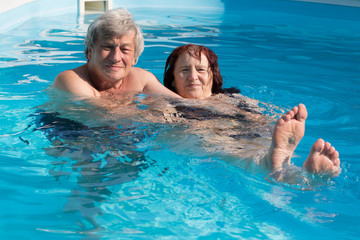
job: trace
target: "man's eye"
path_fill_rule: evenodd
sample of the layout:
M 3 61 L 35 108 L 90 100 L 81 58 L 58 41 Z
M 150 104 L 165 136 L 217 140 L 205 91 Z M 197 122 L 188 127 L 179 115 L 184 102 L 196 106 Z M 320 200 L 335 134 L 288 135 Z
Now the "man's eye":
M 103 47 L 102 45 L 102 49 L 107 50 L 105 51 L 110 51 L 112 47 L 108 45 L 104 45 Z
M 131 50 L 132 49 L 126 48 L 122 48 L 121 51 L 125 53 L 129 53 Z

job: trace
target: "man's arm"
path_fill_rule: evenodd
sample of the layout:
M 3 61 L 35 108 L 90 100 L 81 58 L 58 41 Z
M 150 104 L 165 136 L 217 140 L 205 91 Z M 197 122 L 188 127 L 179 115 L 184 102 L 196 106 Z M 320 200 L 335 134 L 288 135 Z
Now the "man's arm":
M 163 95 L 176 98 L 180 98 L 182 97 L 167 88 L 163 85 L 161 83 L 156 77 L 155 75 L 147 71 L 142 69 L 138 69 L 137 72 L 138 78 L 139 76 L 142 81 L 144 81 L 144 85 L 143 92 L 145 93 L 149 93 Z

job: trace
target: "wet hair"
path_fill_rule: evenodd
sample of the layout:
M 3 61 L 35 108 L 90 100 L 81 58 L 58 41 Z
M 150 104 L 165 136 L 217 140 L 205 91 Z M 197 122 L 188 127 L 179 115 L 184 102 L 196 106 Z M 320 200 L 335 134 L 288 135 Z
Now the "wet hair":
M 164 76 L 164 85 L 169 89 L 176 92 L 176 90 L 173 83 L 175 78 L 174 73 L 175 64 L 180 55 L 184 53 L 188 54 L 192 57 L 197 58 L 195 59 L 201 60 L 201 54 L 204 54 L 208 60 L 210 69 L 211 69 L 213 77 L 212 94 L 217 94 L 223 92 L 222 85 L 223 87 L 223 80 L 219 70 L 218 59 L 217 55 L 211 50 L 205 46 L 190 44 L 185 45 L 175 48 L 172 52 L 167 59 L 165 67 Z
M 98 17 L 89 25 L 85 41 L 85 55 L 88 60 L 89 49 L 91 49 L 95 46 L 96 42 L 99 37 L 106 39 L 110 39 L 115 36 L 120 37 L 125 35 L 133 31 L 135 32 L 135 64 L 140 56 L 144 49 L 144 40 L 141 28 L 135 23 L 132 15 L 124 8 L 118 8 L 106 12 Z

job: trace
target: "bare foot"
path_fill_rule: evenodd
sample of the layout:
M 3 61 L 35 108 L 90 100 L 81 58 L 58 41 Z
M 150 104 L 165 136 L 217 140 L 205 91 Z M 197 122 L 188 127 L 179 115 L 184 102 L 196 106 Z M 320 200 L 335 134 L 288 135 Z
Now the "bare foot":
M 307 117 L 307 111 L 305 105 L 299 103 L 299 106 L 295 106 L 293 109 L 289 111 L 278 120 L 275 127 L 272 138 L 272 142 L 267 160 L 267 164 L 272 172 L 280 171 L 283 165 L 290 163 L 291 158 L 295 149 L 300 141 L 304 135 L 305 131 L 305 121 Z
M 326 173 L 330 174 L 334 177 L 339 175 L 340 171 L 340 164 L 339 153 L 335 149 L 329 142 L 326 142 L 322 139 L 318 139 L 314 144 L 311 149 L 310 153 L 306 161 L 304 162 L 303 167 L 309 172 L 314 174 L 319 173 Z

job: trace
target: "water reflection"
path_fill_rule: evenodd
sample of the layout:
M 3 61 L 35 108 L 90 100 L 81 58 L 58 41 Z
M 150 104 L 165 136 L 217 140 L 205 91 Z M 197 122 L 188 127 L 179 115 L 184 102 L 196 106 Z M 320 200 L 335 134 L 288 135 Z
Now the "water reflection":
M 76 177 L 76 183 L 77 187 L 71 190 L 71 194 L 68 198 L 68 202 L 64 207 L 64 212 L 79 212 L 88 221 L 82 223 L 85 229 L 98 229 L 100 227 L 94 219 L 98 216 L 102 214 L 97 205 L 106 200 L 113 193 L 107 187 L 120 184 L 136 179 L 140 171 L 152 164 L 144 155 L 144 152 L 138 151 L 135 146 L 141 139 L 145 137 L 145 131 L 141 132 L 137 128 L 129 126 L 121 126 L 121 128 L 105 127 L 90 127 L 78 122 L 62 117 L 57 113 L 40 110 L 31 116 L 34 118 L 35 131 L 41 131 L 50 141 L 50 146 L 45 148 L 45 152 L 56 159 L 49 173 L 53 176 L 60 182 L 67 181 L 69 177 Z

